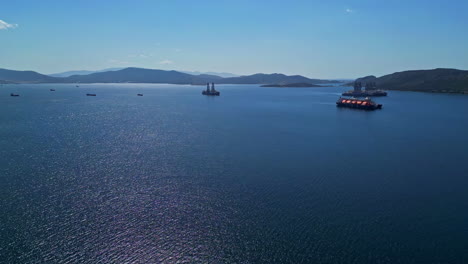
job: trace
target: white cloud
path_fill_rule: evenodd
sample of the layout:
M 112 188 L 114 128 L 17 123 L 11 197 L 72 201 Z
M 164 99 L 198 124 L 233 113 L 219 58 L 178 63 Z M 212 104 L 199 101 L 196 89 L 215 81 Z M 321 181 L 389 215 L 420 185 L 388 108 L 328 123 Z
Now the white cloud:
M 163 65 L 167 65 L 175 63 L 173 61 L 169 60 L 165 59 L 167 60 L 160 61 L 159 63 Z
M 18 27 L 18 25 L 16 24 L 10 24 L 2 20 L 0 20 L 0 30 L 3 30 L 10 29 Z
M 354 13 L 354 10 L 349 8 L 348 8 L 344 11 L 347 13 Z
M 113 64 L 126 65 L 130 64 L 130 62 L 126 61 L 119 60 L 113 59 L 109 59 L 108 62 L 109 63 Z
M 145 59 L 153 56 L 150 54 L 132 54 L 127 56 L 130 58 L 140 58 Z

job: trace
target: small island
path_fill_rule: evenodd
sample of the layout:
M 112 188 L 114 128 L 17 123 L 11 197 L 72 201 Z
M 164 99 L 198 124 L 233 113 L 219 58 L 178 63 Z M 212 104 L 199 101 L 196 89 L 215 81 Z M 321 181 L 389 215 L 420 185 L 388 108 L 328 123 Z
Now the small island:
M 324 86 L 308 83 L 290 83 L 288 84 L 273 84 L 261 85 L 261 87 L 273 87 L 290 88 L 297 88 L 314 87 L 324 87 Z

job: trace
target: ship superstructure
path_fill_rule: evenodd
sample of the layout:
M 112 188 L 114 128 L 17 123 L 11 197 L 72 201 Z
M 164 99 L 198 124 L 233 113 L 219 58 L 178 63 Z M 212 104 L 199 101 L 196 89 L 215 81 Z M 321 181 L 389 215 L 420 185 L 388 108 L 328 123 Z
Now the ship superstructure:
M 363 97 L 376 96 L 387 96 L 387 92 L 382 90 L 377 89 L 377 84 L 374 82 L 367 82 L 365 85 L 365 90 L 362 90 L 362 83 L 360 82 L 354 82 L 354 89 L 343 93 L 342 95 L 345 96 Z

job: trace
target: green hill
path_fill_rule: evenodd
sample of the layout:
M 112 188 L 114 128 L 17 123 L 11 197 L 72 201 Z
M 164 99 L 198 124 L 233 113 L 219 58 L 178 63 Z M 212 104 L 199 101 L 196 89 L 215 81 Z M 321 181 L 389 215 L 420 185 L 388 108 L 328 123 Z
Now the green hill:
M 386 90 L 418 91 L 427 92 L 463 93 L 468 93 L 468 71 L 452 69 L 435 69 L 431 70 L 418 70 L 398 72 L 377 78 L 374 76 L 369 76 L 355 80 L 362 82 L 363 86 L 367 82 L 372 81 L 377 83 L 378 88 Z
M 0 69 L 0 80 L 1 80 L 5 83 L 51 83 L 60 82 L 61 80 L 60 78 L 56 78 L 41 74 L 38 73 L 33 71 L 19 71 L 3 69 Z

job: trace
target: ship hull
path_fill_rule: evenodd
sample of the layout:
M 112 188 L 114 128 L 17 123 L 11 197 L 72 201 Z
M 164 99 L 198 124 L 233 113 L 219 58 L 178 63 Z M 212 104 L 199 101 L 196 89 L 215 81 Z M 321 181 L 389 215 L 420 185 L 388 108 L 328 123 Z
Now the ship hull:
M 365 110 L 373 110 L 382 109 L 382 105 L 381 104 L 375 105 L 369 105 L 365 106 L 353 104 L 341 103 L 336 103 L 338 108 L 339 107 L 351 108 Z
M 368 106 L 356 105 L 350 104 L 336 103 L 336 106 L 339 107 L 344 107 L 357 109 L 366 110 L 373 110 L 382 109 L 382 105 L 366 105 Z
M 211 92 L 203 91 L 202 93 L 203 95 L 212 96 L 219 96 L 220 94 L 220 92 L 219 91 Z
M 340 98 L 336 103 L 337 107 L 342 107 L 358 109 L 367 110 L 373 110 L 382 109 L 382 104 L 378 104 L 367 98 L 363 100 L 362 99 L 352 98 Z

